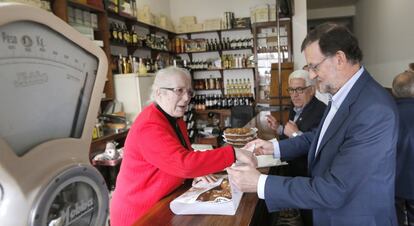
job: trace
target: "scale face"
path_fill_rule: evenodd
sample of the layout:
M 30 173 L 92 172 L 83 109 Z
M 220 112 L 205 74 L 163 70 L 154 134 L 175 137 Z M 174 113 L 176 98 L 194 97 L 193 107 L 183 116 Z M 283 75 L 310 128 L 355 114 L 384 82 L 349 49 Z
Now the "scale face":
M 0 216 L 1 226 L 100 226 L 104 225 L 108 214 L 109 195 L 104 178 L 89 162 L 89 151 L 92 135 L 92 129 L 95 123 L 107 74 L 107 57 L 103 51 L 53 14 L 33 7 L 12 3 L 0 3 Z
M 2 108 L 0 115 L 0 137 L 6 140 L 18 156 L 22 156 L 35 146 L 48 140 L 62 138 L 80 138 L 84 125 L 98 65 L 98 59 L 94 56 L 73 43 L 62 35 L 41 24 L 28 21 L 18 21 L 0 27 L 0 69 L 2 76 L 0 86 L 0 106 L 8 106 Z

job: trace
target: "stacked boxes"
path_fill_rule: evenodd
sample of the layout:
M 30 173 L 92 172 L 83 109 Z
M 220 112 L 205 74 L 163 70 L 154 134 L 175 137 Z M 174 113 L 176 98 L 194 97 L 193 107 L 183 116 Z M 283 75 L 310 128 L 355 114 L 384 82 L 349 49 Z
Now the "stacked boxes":
M 269 7 L 269 21 L 276 21 L 276 4 L 270 4 Z
M 155 23 L 155 18 L 154 14 L 152 14 L 148 5 L 144 5 L 143 9 L 138 10 L 138 21 L 139 21 L 143 22 L 147 24 L 154 25 Z
M 197 22 L 196 17 L 194 16 L 186 16 L 184 17 L 180 17 L 179 21 L 180 25 L 187 25 L 196 24 Z
M 50 1 L 46 0 L 0 0 L 0 2 L 13 2 L 25 4 L 40 8 L 49 11 L 51 11 Z
M 269 5 L 267 4 L 263 4 L 256 6 L 255 11 L 255 22 L 268 22 L 269 20 Z
M 180 17 L 179 21 L 179 25 L 177 28 L 177 32 L 180 33 L 192 32 L 203 31 L 203 24 L 198 24 L 195 16 L 187 16 L 183 17 Z
M 250 13 L 251 23 L 261 22 L 276 21 L 276 5 L 274 4 L 260 4 L 250 8 Z
M 167 17 L 168 16 L 162 15 L 158 16 L 151 13 L 150 7 L 148 5 L 144 5 L 142 9 L 138 9 L 137 18 L 138 21 L 151 25 L 153 25 L 169 31 L 174 31 L 174 27 L 171 20 Z
M 204 21 L 204 31 L 214 30 L 218 30 L 222 29 L 221 24 L 221 19 L 217 18 L 219 19 L 209 19 Z
M 203 31 L 203 24 L 190 24 L 192 25 L 187 25 L 187 32 L 194 32 Z

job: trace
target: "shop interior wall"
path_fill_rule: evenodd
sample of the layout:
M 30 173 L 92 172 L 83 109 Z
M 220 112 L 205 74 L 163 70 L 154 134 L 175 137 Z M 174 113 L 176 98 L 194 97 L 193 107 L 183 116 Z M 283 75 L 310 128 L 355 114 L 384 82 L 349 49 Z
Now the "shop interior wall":
M 385 87 L 391 87 L 393 78 L 399 73 L 407 69 L 410 62 L 414 62 L 414 33 L 413 18 L 414 1 L 410 0 L 399 0 L 395 1 L 383 0 L 359 0 L 356 5 L 356 14 L 354 22 L 354 30 L 359 40 L 364 53 L 364 64 L 373 76 Z
M 351 6 L 335 7 L 329 8 L 311 9 L 307 11 L 307 19 L 309 20 L 320 19 L 331 18 L 346 17 L 350 17 L 355 16 L 355 12 L 356 10 L 355 6 Z
M 254 0 L 180 0 L 139 0 L 138 3 L 139 8 L 146 4 L 150 6 L 151 10 L 155 13 L 161 13 L 170 17 L 176 26 L 177 25 L 180 17 L 187 16 L 196 16 L 198 21 L 201 22 L 206 19 L 221 18 L 223 17 L 224 12 L 229 11 L 235 12 L 235 17 L 246 17 L 250 16 L 250 8 L 260 4 L 275 4 L 276 0 L 262 0 L 260 1 Z M 293 29 L 293 57 L 295 65 L 295 68 L 300 68 L 306 63 L 304 58 L 300 51 L 300 46 L 302 41 L 306 34 L 307 24 L 306 5 L 306 1 L 302 0 L 294 0 L 295 14 L 292 19 Z
M 158 15 L 162 14 L 171 17 L 170 8 L 170 0 L 137 0 L 137 5 L 138 9 L 143 9 L 141 8 L 145 5 L 148 5 L 153 13 Z

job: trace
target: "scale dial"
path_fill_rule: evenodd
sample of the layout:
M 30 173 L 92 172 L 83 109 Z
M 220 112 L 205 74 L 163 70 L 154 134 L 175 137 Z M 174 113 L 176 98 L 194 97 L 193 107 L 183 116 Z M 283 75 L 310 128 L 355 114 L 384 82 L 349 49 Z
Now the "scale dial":
M 44 25 L 28 21 L 19 21 L 0 26 L 0 106 L 8 106 L 2 108 L 0 115 L 0 137 L 6 140 L 19 157 L 23 155 L 36 145 L 49 140 L 68 137 L 79 138 L 82 134 L 98 66 L 98 59 L 65 37 Z

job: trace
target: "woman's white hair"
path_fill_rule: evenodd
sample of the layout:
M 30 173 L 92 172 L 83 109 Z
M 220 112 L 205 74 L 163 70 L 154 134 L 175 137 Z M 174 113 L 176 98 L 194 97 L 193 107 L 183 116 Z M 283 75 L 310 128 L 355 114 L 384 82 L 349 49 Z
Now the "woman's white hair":
M 157 90 L 161 87 L 171 87 L 174 83 L 172 82 L 180 76 L 185 76 L 185 77 L 190 83 L 191 85 L 191 76 L 189 72 L 185 69 L 172 66 L 169 67 L 165 68 L 158 71 L 155 76 L 154 82 L 151 88 L 151 93 L 149 102 L 154 102 L 155 100 Z
M 308 86 L 313 86 L 315 85 L 315 81 L 311 79 L 308 71 L 304 70 L 297 70 L 293 72 L 289 75 L 289 84 L 291 79 L 301 79 L 305 80 L 305 85 Z

